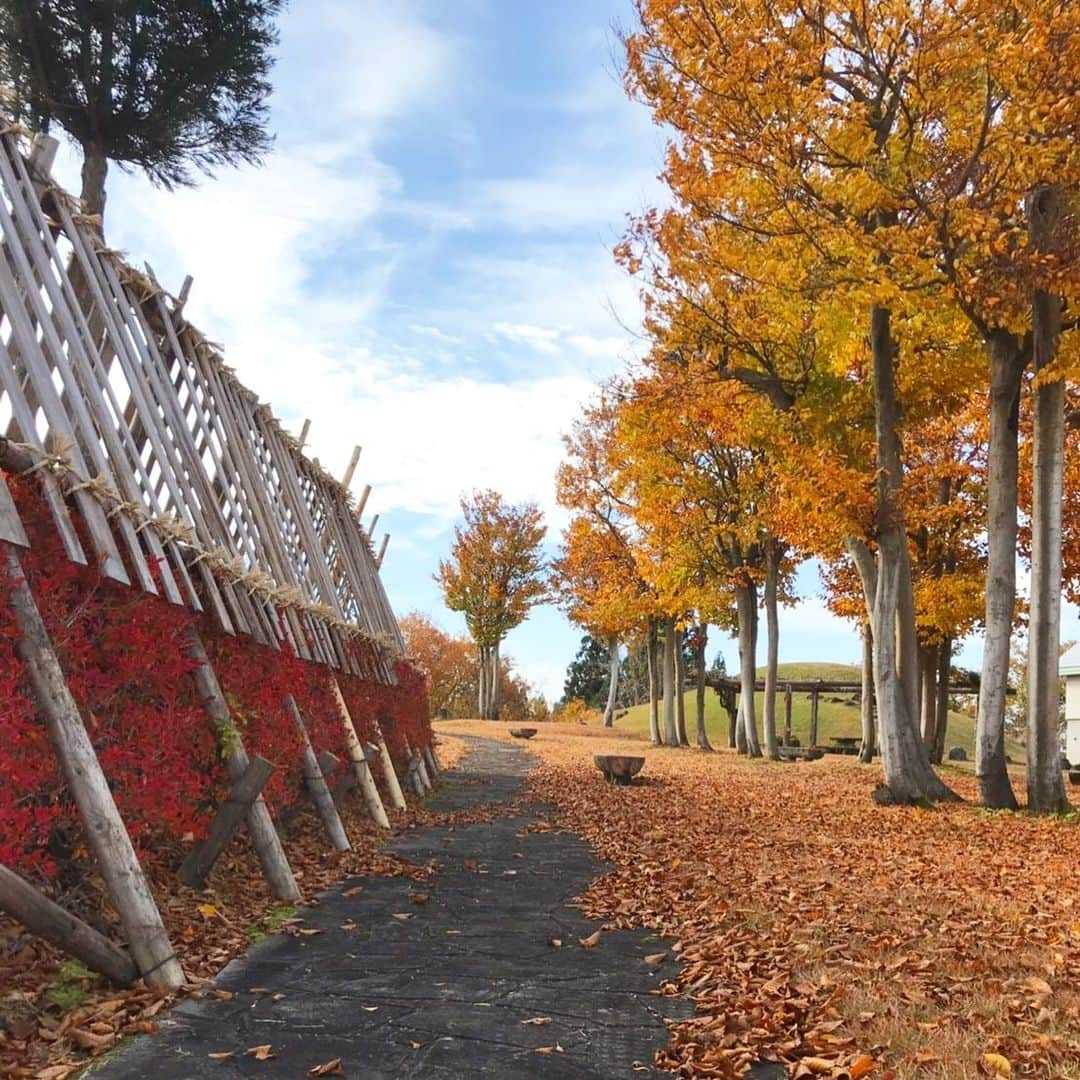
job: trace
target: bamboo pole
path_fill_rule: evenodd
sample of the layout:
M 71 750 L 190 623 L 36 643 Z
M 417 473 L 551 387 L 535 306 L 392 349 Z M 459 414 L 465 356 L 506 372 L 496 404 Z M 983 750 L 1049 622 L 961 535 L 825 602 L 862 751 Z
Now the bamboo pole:
M 86 830 L 88 841 L 120 919 L 137 968 L 149 985 L 174 990 L 184 982 L 184 974 L 175 954 L 153 897 L 67 682 L 15 550 L 7 547 L 7 572 L 12 585 L 11 602 L 20 636 L 15 651 L 25 665 L 51 741 Z
M 57 946 L 92 970 L 104 975 L 117 985 L 129 986 L 139 978 L 139 972 L 131 957 L 102 934 L 58 905 L 4 865 L 0 864 L 0 909 L 21 923 L 37 936 Z
M 338 706 L 346 741 L 349 757 L 371 817 L 381 827 L 389 829 L 390 823 L 374 780 L 362 746 L 357 735 L 353 721 L 335 675 L 331 674 L 331 684 Z
M 226 753 L 226 768 L 233 782 L 238 781 L 248 767 L 249 761 L 241 736 L 234 723 L 229 708 L 198 631 L 193 626 L 188 633 L 187 651 L 197 665 L 195 672 L 196 685 L 205 710 L 215 726 Z M 252 805 L 247 817 L 247 822 L 254 846 L 265 876 L 273 894 L 278 900 L 297 901 L 301 896 L 265 800 L 260 795 Z
M 318 762 L 300 711 L 292 694 L 287 694 L 285 701 L 303 745 L 303 761 L 304 781 L 316 807 L 332 845 L 336 851 L 351 851 L 351 846 L 327 783 Z

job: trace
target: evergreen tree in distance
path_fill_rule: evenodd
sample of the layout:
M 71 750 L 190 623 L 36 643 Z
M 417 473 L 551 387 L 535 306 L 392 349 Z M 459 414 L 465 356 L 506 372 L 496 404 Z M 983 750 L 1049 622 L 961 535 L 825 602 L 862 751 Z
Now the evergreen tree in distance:
M 564 686 L 563 702 L 567 703 L 578 698 L 591 708 L 602 709 L 607 698 L 609 674 L 609 656 L 607 647 L 590 635 L 584 635 L 581 640 L 577 654 L 568 666 Z
M 274 22 L 284 0 L 0 0 L 0 81 L 13 89 L 15 117 L 40 131 L 59 126 L 83 149 L 82 200 L 87 214 L 103 215 L 108 161 L 145 172 L 153 182 L 168 188 L 193 184 L 196 172 L 211 173 L 216 166 L 260 162 L 273 141 L 266 129 L 271 50 L 278 40 Z

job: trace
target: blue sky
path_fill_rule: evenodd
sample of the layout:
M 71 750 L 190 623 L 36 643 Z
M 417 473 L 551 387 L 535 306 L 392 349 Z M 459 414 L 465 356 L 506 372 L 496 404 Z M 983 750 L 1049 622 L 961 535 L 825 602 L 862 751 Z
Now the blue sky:
M 635 285 L 615 267 L 611 254 L 628 214 L 664 200 L 658 180 L 664 140 L 645 110 L 627 100 L 619 83 L 617 24 L 634 20 L 631 0 L 460 0 L 456 2 L 301 0 L 283 16 L 271 122 L 278 143 L 263 167 L 225 172 L 194 189 L 168 193 L 115 170 L 109 184 L 108 236 L 138 264 L 145 258 L 174 293 L 186 272 L 196 279 L 187 314 L 225 348 L 230 363 L 295 432 L 310 417 L 312 453 L 334 472 L 342 472 L 355 443 L 364 447 L 353 485 L 373 484 L 368 510 L 392 536 L 382 574 L 397 613 L 424 610 L 449 630 L 464 626 L 444 608 L 432 575 L 449 545 L 461 493 L 491 486 L 513 501 L 535 499 L 546 511 L 553 541 L 566 521 L 554 504 L 554 474 L 562 453 L 560 439 L 595 384 L 635 355 L 640 314 Z M 859 646 L 853 631 L 823 611 L 814 569 L 799 576 L 804 602 L 782 617 L 781 660 L 858 660 Z M 506 645 L 523 674 L 554 700 L 580 635 L 556 610 L 546 607 L 510 635 Z M 77 191 L 77 161 L 68 152 L 57 171 Z M 733 669 L 737 650 L 714 637 Z M 1065 630 L 1080 637 L 1073 608 Z M 978 663 L 974 644 L 960 662 Z

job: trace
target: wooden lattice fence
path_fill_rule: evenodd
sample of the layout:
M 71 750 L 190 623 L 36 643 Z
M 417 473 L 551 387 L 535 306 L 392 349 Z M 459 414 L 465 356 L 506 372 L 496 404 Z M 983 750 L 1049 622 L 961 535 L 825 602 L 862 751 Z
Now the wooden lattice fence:
M 97 227 L 49 176 L 56 143 L 8 127 L 0 142 L 0 468 L 36 480 L 68 560 L 97 566 L 104 576 L 208 617 L 222 630 L 327 666 L 351 764 L 373 819 L 384 825 L 388 820 L 368 760 L 381 757 L 383 789 L 396 807 L 406 804 L 378 723 L 375 745 L 363 746 L 334 672 L 392 685 L 403 642 L 380 579 L 370 532 L 359 524 L 366 490 L 357 505 L 348 492 L 356 455 L 342 483 L 322 469 L 226 365 L 219 350 L 183 316 L 190 278 L 173 298 L 149 270 L 138 272 L 105 246 Z M 151 982 L 176 986 L 183 977 L 19 561 L 29 539 L 12 494 L 0 471 L 0 529 L 19 634 L 19 653 L 132 951 L 126 967 L 115 946 L 35 893 L 24 881 L 0 866 L 0 907 L 114 977 L 130 968 Z M 260 758 L 249 759 L 197 629 L 186 641 L 200 697 L 219 735 L 234 789 L 207 841 L 181 869 L 186 882 L 204 881 L 214 858 L 244 816 L 274 894 L 293 899 L 298 893 L 273 821 L 259 794 L 268 770 Z M 304 746 L 303 775 L 334 847 L 349 846 L 301 715 L 290 693 L 285 701 Z M 437 769 L 430 745 L 409 748 L 411 776 Z

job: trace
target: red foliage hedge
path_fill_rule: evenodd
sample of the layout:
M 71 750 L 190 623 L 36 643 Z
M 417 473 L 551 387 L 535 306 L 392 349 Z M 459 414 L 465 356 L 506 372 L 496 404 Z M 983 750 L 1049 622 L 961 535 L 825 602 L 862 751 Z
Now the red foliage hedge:
M 68 562 L 44 502 L 30 483 L 6 476 L 32 544 L 19 557 L 123 817 L 141 855 L 152 860 L 176 860 L 184 840 L 201 837 L 228 783 L 213 730 L 195 692 L 191 663 L 182 646 L 185 630 L 197 623 L 249 753 L 264 756 L 277 766 L 264 794 L 275 813 L 301 798 L 301 741 L 283 702 L 287 693 L 294 695 L 315 749 L 344 755 L 344 742 L 329 669 L 240 636 L 230 637 L 186 609 L 104 579 L 95 567 L 81 567 Z M 14 649 L 17 635 L 9 604 L 11 583 L 5 575 L 0 586 L 0 631 L 8 646 L 0 650 L 0 861 L 26 874 L 54 875 L 66 861 L 86 858 L 76 812 Z M 397 661 L 398 686 L 386 686 L 338 672 L 339 682 L 362 741 L 373 739 L 376 718 L 399 766 L 406 738 L 414 745 L 430 739 L 425 680 L 404 661 Z

